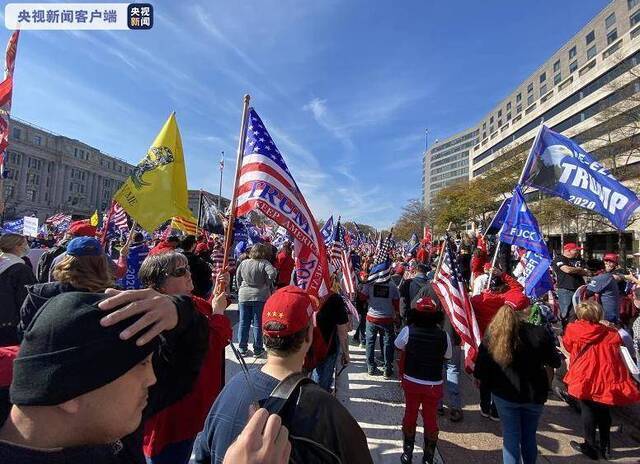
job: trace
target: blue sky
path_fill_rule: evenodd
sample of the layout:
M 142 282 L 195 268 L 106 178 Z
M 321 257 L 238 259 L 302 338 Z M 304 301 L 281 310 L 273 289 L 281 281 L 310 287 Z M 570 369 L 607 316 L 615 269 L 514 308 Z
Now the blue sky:
M 331 213 L 383 228 L 394 223 L 407 200 L 421 196 L 421 174 L 425 127 L 430 128 L 430 140 L 444 138 L 477 122 L 609 2 L 603 0 L 475 1 L 405 1 L 321 0 L 314 2 L 282 0 L 212 1 L 162 1 L 154 1 L 155 25 L 151 31 L 26 31 L 21 34 L 16 67 L 12 115 L 73 138 L 134 163 L 139 161 L 171 111 L 176 111 L 185 150 L 189 188 L 218 192 L 218 160 L 223 149 L 226 155 L 223 195 L 230 196 L 243 93 L 251 93 L 253 105 L 263 119 L 317 217 L 326 219 Z M 0 39 L 5 44 L 10 32 L 5 30 Z

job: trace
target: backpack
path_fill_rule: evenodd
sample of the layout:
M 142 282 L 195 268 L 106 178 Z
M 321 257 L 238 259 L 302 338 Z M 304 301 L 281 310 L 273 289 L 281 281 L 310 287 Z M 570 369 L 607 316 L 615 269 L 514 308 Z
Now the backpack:
M 66 246 L 60 245 L 51 248 L 43 253 L 38 261 L 36 272 L 36 277 L 39 283 L 45 283 L 49 281 L 49 275 L 51 266 L 55 258 L 60 255 L 66 251 Z
M 296 430 L 293 430 L 291 426 L 301 393 L 301 387 L 306 384 L 313 383 L 312 380 L 300 373 L 294 373 L 282 380 L 274 389 L 269 397 L 260 405 L 272 414 L 276 414 L 280 416 L 282 420 L 282 424 L 289 430 L 289 439 L 292 449 L 289 463 L 296 464 L 306 464 L 310 462 L 317 463 L 342 463 L 341 458 L 322 444 L 306 437 L 296 436 Z

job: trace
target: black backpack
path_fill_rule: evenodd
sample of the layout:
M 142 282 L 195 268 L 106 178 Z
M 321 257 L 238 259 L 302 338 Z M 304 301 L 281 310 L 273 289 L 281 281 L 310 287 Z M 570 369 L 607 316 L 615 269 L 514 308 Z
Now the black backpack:
M 45 283 L 49 281 L 49 275 L 51 266 L 55 258 L 60 255 L 66 251 L 66 246 L 62 245 L 58 245 L 44 252 L 39 259 L 37 266 L 36 273 L 36 277 L 39 283 Z
M 300 373 L 294 373 L 282 380 L 274 389 L 269 397 L 260 406 L 268 410 L 270 414 L 276 414 L 280 416 L 282 420 L 282 424 L 288 428 L 289 432 L 289 438 L 292 448 L 289 464 L 322 463 L 329 463 L 342 464 L 342 459 L 322 444 L 306 437 L 296 436 L 294 431 L 291 426 L 301 392 L 301 387 L 306 384 L 314 382 L 312 380 Z

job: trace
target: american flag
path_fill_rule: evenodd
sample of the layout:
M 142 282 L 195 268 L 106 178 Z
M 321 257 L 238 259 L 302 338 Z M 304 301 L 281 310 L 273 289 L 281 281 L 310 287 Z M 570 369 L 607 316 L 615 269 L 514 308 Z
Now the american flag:
M 312 295 L 323 296 L 327 294 L 330 287 L 326 251 L 323 238 L 318 228 L 317 223 L 283 158 L 259 116 L 253 108 L 249 108 L 245 148 L 239 182 L 235 194 L 237 198 L 237 215 L 245 215 L 256 208 L 284 228 L 293 236 L 296 259 L 296 274 L 298 285 Z
M 126 232 L 129 228 L 127 215 L 124 209 L 116 201 L 113 204 L 112 220 L 118 230 L 122 232 Z
M 354 296 L 356 292 L 356 277 L 350 257 L 345 245 L 344 239 L 345 237 L 344 230 L 339 221 L 335 227 L 330 248 L 330 258 L 331 262 L 335 268 L 340 270 L 342 274 L 341 281 L 344 292 L 351 296 Z
M 9 116 L 11 108 L 13 84 L 13 75 L 15 64 L 18 40 L 20 31 L 19 30 L 12 33 L 7 45 L 5 62 L 4 79 L 0 84 L 0 176 L 2 175 L 4 160 L 4 155 L 5 151 L 8 146 L 9 130 Z
M 390 279 L 391 261 L 389 254 L 393 246 L 392 241 L 392 233 L 391 231 L 384 240 L 380 239 L 376 254 L 370 270 L 367 282 L 383 283 Z
M 440 268 L 434 279 L 434 289 L 450 320 L 452 325 L 462 340 L 465 357 L 465 368 L 472 372 L 481 338 L 476 318 L 470 300 L 465 281 L 457 264 L 455 254 L 453 250 L 454 245 L 447 235 L 443 248 Z

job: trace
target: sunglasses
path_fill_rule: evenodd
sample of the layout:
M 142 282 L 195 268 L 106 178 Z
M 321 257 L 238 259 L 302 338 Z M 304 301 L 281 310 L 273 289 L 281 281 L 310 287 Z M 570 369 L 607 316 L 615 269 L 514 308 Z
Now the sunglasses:
M 189 266 L 185 266 L 185 267 L 176 268 L 175 270 L 167 274 L 170 276 L 175 277 L 182 277 L 186 275 L 190 270 Z

